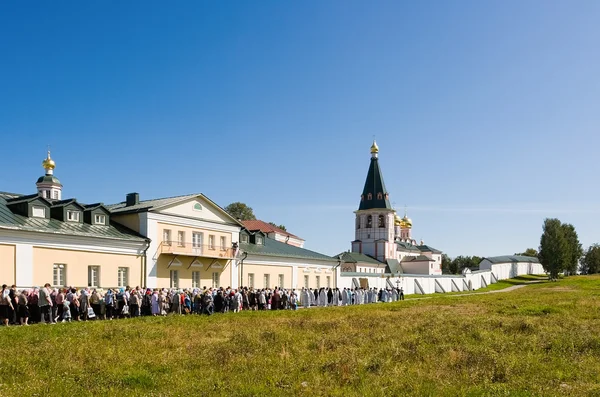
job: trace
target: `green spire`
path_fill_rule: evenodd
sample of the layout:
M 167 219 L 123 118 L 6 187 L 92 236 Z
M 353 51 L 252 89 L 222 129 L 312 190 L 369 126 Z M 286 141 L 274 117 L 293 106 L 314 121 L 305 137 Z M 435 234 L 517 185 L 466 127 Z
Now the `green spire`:
M 389 196 L 384 183 L 383 178 L 378 162 L 378 148 L 374 140 L 371 150 L 372 155 L 370 164 L 359 207 L 359 210 L 380 209 L 392 209 L 389 199 Z

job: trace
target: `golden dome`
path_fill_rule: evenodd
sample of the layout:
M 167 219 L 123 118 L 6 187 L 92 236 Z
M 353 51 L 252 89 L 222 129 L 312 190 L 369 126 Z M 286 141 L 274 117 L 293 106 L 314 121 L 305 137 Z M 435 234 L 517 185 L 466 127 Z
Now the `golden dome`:
M 379 152 L 379 149 L 377 145 L 375 140 L 374 140 L 370 150 L 371 154 L 375 154 Z
M 396 226 L 400 226 L 401 224 L 401 217 L 400 219 L 399 215 L 395 214 L 394 219 L 394 223 Z
M 405 215 L 401 220 L 401 222 L 400 224 L 402 228 L 412 228 L 412 220 Z
M 54 170 L 56 165 L 54 161 L 54 160 L 51 159 L 50 155 L 50 151 L 48 151 L 47 156 L 47 157 L 42 163 L 43 168 L 47 170 Z

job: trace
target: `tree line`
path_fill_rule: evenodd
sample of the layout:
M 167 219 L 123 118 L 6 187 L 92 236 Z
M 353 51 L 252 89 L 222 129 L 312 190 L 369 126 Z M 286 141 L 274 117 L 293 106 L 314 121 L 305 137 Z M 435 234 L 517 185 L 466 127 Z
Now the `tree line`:
M 243 221 L 248 220 L 256 220 L 256 217 L 253 211 L 253 209 L 246 204 L 241 202 L 235 202 L 228 205 L 224 208 L 227 213 L 236 219 Z M 286 231 L 285 225 L 281 224 L 277 225 L 276 223 L 272 222 L 268 222 L 269 224 L 282 230 Z

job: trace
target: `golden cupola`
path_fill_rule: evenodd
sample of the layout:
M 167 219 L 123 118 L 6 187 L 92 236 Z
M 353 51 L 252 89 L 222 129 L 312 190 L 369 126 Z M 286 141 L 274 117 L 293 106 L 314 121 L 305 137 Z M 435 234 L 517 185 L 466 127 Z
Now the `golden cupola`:
M 399 216 L 400 215 L 395 214 L 394 218 L 394 222 L 395 226 L 401 226 L 402 220 Z
M 55 170 L 56 165 L 54 159 L 53 161 L 50 155 L 50 151 L 48 151 L 47 154 L 47 158 L 43 160 L 42 165 L 45 170 L 47 175 L 52 175 L 54 168 Z
M 401 228 L 408 228 L 408 229 L 412 228 L 412 221 L 410 218 L 409 219 L 405 213 L 405 216 L 401 219 L 401 223 L 400 224 Z
M 378 146 L 375 140 L 374 140 L 372 145 L 370 149 L 371 154 L 374 155 L 378 154 L 379 150 Z

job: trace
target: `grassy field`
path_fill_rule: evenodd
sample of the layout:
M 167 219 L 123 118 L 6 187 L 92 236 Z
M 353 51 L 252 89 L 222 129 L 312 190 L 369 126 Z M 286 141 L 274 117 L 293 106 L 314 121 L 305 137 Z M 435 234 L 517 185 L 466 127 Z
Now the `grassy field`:
M 129 395 L 272 396 L 287 395 L 380 396 L 575 395 L 600 395 L 600 277 L 578 276 L 551 283 L 533 284 L 515 291 L 495 294 L 464 296 L 437 295 L 433 298 L 355 307 L 310 309 L 293 312 L 252 312 L 205 317 L 191 316 L 0 328 L 0 395 L 104 395 L 115 393 Z

